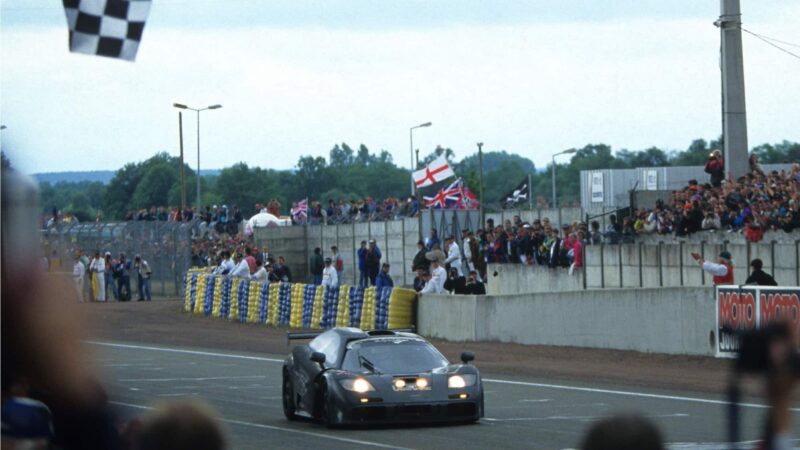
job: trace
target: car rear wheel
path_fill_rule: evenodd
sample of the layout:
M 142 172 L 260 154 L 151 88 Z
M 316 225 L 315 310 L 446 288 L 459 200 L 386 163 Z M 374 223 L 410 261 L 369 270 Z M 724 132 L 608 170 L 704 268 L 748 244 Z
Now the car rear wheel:
M 282 390 L 283 410 L 285 417 L 289 420 L 296 420 L 296 414 L 295 416 L 296 409 L 294 399 L 294 393 L 289 375 L 285 370 L 283 374 Z

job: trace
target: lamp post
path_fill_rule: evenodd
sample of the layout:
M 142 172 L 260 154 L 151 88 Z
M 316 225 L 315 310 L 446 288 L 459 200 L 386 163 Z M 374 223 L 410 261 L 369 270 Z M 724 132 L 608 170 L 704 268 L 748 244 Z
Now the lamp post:
M 483 183 L 483 163 L 482 146 L 485 145 L 481 142 L 476 143 L 478 147 L 479 167 L 479 207 L 480 227 L 484 227 L 484 206 Z
M 198 213 L 201 209 L 200 192 L 200 112 L 207 110 L 220 109 L 222 105 L 217 104 L 202 108 L 199 109 L 190 107 L 184 104 L 174 103 L 173 106 L 179 109 L 186 109 L 194 111 L 197 113 L 197 163 L 196 186 L 196 205 Z
M 577 152 L 577 150 L 573 148 L 574 149 L 569 149 L 552 155 L 552 198 L 553 208 L 557 208 L 556 182 L 555 170 L 556 168 L 555 157 L 561 155 L 568 154 L 572 154 Z
M 411 160 L 411 169 L 412 173 L 411 182 L 411 195 L 413 196 L 415 193 L 415 185 L 413 177 L 413 173 L 415 169 L 414 160 L 413 134 L 413 130 L 424 127 L 429 127 L 433 124 L 431 122 L 427 122 L 410 128 L 410 138 Z

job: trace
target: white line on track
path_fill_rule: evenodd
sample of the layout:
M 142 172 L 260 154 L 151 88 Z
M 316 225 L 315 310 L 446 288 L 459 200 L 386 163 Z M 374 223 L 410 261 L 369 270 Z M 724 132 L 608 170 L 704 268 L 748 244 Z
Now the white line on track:
M 729 401 L 689 397 L 658 394 L 653 394 L 638 392 L 603 389 L 595 388 L 571 386 L 549 384 L 506 380 L 499 379 L 483 378 L 483 383 L 493 383 L 522 386 L 575 391 L 598 393 L 660 399 L 710 404 L 729 405 Z M 738 406 L 765 409 L 769 409 L 768 405 L 749 403 L 738 403 Z M 800 409 L 794 408 L 790 410 L 798 412 Z
M 641 392 L 625 391 L 594 388 L 573 386 L 507 380 L 487 378 L 481 380 L 486 383 L 492 383 L 554 389 L 617 395 L 689 402 L 722 405 L 729 405 L 728 401 L 691 397 L 666 395 L 662 394 L 653 394 Z M 240 355 L 188 350 L 163 347 L 144 346 L 128 344 L 121 344 L 105 342 L 87 341 L 88 344 L 113 347 L 167 352 L 219 357 L 261 361 L 283 363 L 282 359 Z M 749 403 L 739 403 L 737 406 L 762 409 L 768 409 L 768 405 Z M 792 412 L 800 412 L 799 408 L 791 408 Z
M 283 432 L 292 433 L 332 440 L 358 445 L 401 450 L 410 450 L 404 447 L 400 447 L 369 441 L 346 438 L 327 434 L 311 432 L 289 428 L 280 427 L 230 419 L 219 418 L 221 422 L 237 425 L 266 429 Z M 120 406 L 137 409 L 152 410 L 153 408 L 147 406 L 115 401 L 109 401 L 109 403 Z
M 162 382 L 185 381 L 199 381 L 218 380 L 241 379 L 251 379 L 258 378 L 262 379 L 267 377 L 262 375 L 253 375 L 251 376 L 231 376 L 209 377 L 185 378 L 140 378 L 118 379 L 117 382 Z
M 121 344 L 105 342 L 87 341 L 85 342 L 94 345 L 113 347 L 134 349 L 167 352 L 189 354 L 218 357 L 242 359 L 251 360 L 282 363 L 283 359 L 250 356 L 230 354 L 210 352 L 199 351 L 160 347 L 145 346 L 126 344 Z

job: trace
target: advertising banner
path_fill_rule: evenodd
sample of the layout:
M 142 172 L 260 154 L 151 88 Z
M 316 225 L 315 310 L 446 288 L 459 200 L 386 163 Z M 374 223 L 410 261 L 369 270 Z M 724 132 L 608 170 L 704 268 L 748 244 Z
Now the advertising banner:
M 796 328 L 800 329 L 800 287 L 785 287 L 741 286 L 729 285 L 727 286 L 717 286 L 715 290 L 716 297 L 717 325 L 717 347 L 716 356 L 721 357 L 734 357 L 738 349 L 737 333 L 765 327 L 777 322 L 787 320 Z
M 656 169 L 645 169 L 644 173 L 645 175 L 645 190 L 657 190 L 658 180 L 658 173 Z
M 591 172 L 591 203 L 601 203 L 604 201 L 603 180 L 603 172 Z

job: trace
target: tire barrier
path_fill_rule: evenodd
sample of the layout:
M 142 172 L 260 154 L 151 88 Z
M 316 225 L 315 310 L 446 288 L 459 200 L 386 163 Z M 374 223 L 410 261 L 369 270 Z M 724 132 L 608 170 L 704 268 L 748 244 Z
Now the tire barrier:
M 315 329 L 342 326 L 351 326 L 366 329 L 383 329 L 408 328 L 415 325 L 414 309 L 417 295 L 412 289 L 386 287 L 379 290 L 373 287 L 364 288 L 345 285 L 334 288 L 296 283 L 267 283 L 191 271 L 186 274 L 184 281 L 185 289 L 184 310 L 195 315 L 225 318 L 232 321 Z

